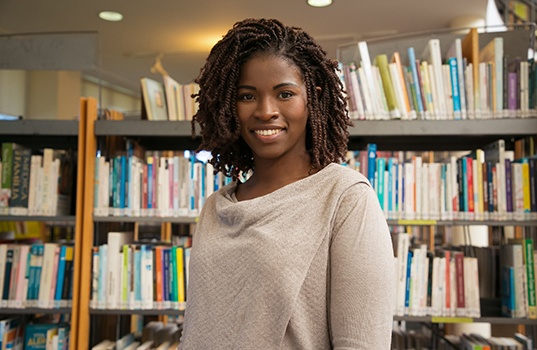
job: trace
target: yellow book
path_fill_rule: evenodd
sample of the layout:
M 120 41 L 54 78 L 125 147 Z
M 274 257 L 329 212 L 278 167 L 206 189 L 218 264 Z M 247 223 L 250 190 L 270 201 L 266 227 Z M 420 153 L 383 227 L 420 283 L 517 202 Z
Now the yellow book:
M 184 267 L 184 263 L 183 259 L 184 259 L 183 247 L 179 246 L 174 248 L 176 248 L 176 257 L 177 275 L 178 297 L 178 302 L 180 303 L 184 303 L 185 301 L 185 282 Z
M 523 200 L 523 204 L 524 212 L 527 213 L 531 212 L 531 206 L 530 183 L 530 178 L 529 163 L 527 158 L 523 158 L 522 161 L 522 178 Z
M 394 87 L 388 65 L 388 58 L 386 54 L 381 54 L 376 56 L 374 64 L 379 68 L 379 70 L 382 82 L 382 85 L 386 98 L 387 105 L 391 118 L 400 117 L 400 106 L 398 106 L 395 94 Z

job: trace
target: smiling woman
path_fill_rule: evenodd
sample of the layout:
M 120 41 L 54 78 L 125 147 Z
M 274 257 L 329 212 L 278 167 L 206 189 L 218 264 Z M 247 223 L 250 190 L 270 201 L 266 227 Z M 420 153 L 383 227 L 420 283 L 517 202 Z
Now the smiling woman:
M 200 125 L 202 140 L 200 148 L 211 151 L 214 169 L 231 177 L 235 180 L 206 199 L 193 237 L 184 328 L 180 349 L 369 349 L 390 349 L 392 316 L 393 252 L 388 228 L 374 191 L 364 176 L 340 164 L 346 155 L 349 120 L 341 82 L 336 72 L 337 62 L 327 58 L 321 47 L 302 29 L 285 26 L 277 20 L 248 19 L 238 23 L 214 46 L 197 81 L 201 87 L 196 98 L 200 106 L 191 126 Z M 245 173 L 251 174 L 245 182 L 239 181 Z

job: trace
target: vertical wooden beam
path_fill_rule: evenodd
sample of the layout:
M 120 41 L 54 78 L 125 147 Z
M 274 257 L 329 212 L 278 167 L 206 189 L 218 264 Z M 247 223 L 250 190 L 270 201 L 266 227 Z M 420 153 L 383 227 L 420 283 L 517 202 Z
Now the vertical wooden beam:
M 79 286 L 81 261 L 82 243 L 82 225 L 84 197 L 85 152 L 85 146 L 87 102 L 87 98 L 80 98 L 80 107 L 78 131 L 77 169 L 75 222 L 74 253 L 74 271 L 72 303 L 71 328 L 69 342 L 69 348 L 75 348 L 74 344 L 77 344 L 79 324 L 78 320 L 80 300 L 79 296 L 80 290 Z
M 84 165 L 81 183 L 83 198 L 83 203 L 76 209 L 81 211 L 79 216 L 77 213 L 77 220 L 81 220 L 82 228 L 76 237 L 75 243 L 78 247 L 77 252 L 77 260 L 79 263 L 74 282 L 78 289 L 76 306 L 77 314 L 76 340 L 71 343 L 73 348 L 79 350 L 85 350 L 89 348 L 90 342 L 89 336 L 90 332 L 90 316 L 89 309 L 91 286 L 91 274 L 93 238 L 94 229 L 93 214 L 93 205 L 94 201 L 93 194 L 95 163 L 95 159 L 97 148 L 97 144 L 94 129 L 94 124 L 97 118 L 97 101 L 93 98 L 88 98 L 86 104 L 85 131 L 84 129 L 85 141 L 83 148 L 83 153 Z

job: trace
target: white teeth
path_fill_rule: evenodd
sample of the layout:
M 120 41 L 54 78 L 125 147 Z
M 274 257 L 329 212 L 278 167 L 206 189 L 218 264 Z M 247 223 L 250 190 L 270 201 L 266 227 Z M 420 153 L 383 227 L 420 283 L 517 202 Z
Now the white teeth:
M 265 136 L 269 136 L 274 135 L 280 132 L 282 130 L 280 129 L 272 129 L 268 130 L 254 130 L 255 133 L 259 135 Z

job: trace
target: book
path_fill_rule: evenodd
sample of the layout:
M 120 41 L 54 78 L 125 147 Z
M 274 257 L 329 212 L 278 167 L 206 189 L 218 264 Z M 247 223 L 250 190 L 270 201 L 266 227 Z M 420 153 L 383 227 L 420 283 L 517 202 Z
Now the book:
M 378 67 L 382 82 L 382 87 L 386 96 L 387 105 L 390 116 L 393 119 L 397 119 L 401 117 L 401 108 L 396 99 L 394 85 L 392 82 L 392 76 L 389 69 L 388 62 L 388 56 L 385 54 L 381 54 L 375 57 L 374 65 Z
M 38 300 L 38 306 L 44 308 L 48 308 L 52 307 L 53 293 L 51 296 L 52 286 L 54 282 L 55 284 L 54 265 L 58 266 L 57 265 L 57 260 L 59 252 L 59 244 L 55 243 L 44 243 L 43 259 L 42 270 L 40 278 L 40 282 Z
M 106 305 L 108 309 L 115 309 L 120 307 L 122 285 L 121 272 L 122 261 L 120 259 L 120 255 L 123 245 L 133 242 L 134 232 L 118 232 L 112 231 L 108 233 L 108 242 L 107 240 L 108 247 L 106 269 L 107 282 Z
M 503 37 L 498 36 L 489 41 L 479 52 L 479 58 L 480 62 L 488 62 L 492 64 L 492 102 L 493 100 L 492 109 L 495 118 L 501 117 L 504 109 L 503 102 L 503 67 L 504 49 Z
M 444 87 L 444 80 L 442 70 L 442 64 L 443 66 L 441 51 L 440 39 L 430 39 L 427 44 L 427 45 L 422 54 L 421 59 L 423 61 L 427 61 L 430 67 L 430 79 L 432 79 L 431 85 L 436 92 L 435 101 L 437 119 L 447 119 L 446 95 Z
M 61 324 L 55 323 L 31 323 L 25 325 L 24 330 L 24 349 L 32 350 L 47 349 L 47 335 L 53 335 L 53 333 L 49 333 L 49 331 L 54 329 L 57 331 L 59 327 L 64 327 L 66 326 Z
M 534 248 L 533 239 L 529 238 L 524 239 L 511 239 L 507 242 L 515 244 L 520 244 L 522 248 L 522 254 L 524 270 L 523 273 L 525 275 L 524 280 L 526 301 L 525 304 L 527 311 L 527 317 L 531 319 L 537 319 L 537 308 L 535 284 L 535 279 Z
M 31 158 L 32 152 L 30 148 L 19 146 L 14 146 L 12 152 L 12 173 L 11 196 L 9 204 L 9 215 L 28 215 L 29 191 Z
M 141 79 L 142 101 L 142 117 L 143 119 L 159 121 L 168 120 L 168 113 L 163 83 L 145 77 Z
M 468 61 L 468 69 L 470 73 L 469 77 L 473 83 L 471 86 L 472 90 L 467 90 L 467 96 L 469 101 L 473 101 L 473 111 L 468 108 L 468 112 L 473 114 L 474 118 L 480 118 L 480 109 L 479 98 L 480 94 L 479 87 L 479 36 L 477 28 L 470 28 L 467 34 L 463 38 L 461 43 L 462 49 L 462 56 Z

